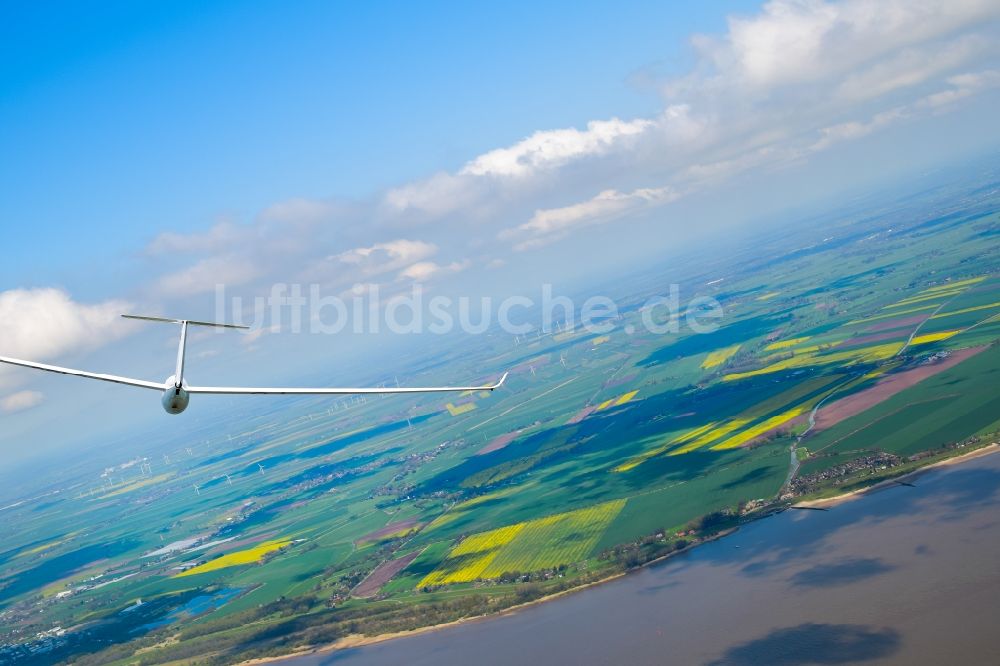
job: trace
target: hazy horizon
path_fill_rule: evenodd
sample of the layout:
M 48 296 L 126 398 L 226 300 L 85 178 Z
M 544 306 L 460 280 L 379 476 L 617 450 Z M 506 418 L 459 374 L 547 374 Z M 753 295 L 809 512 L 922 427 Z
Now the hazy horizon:
M 176 330 L 121 322 L 122 311 L 213 318 L 216 284 L 248 303 L 277 283 L 318 284 L 333 295 L 375 283 L 390 297 L 420 283 L 429 293 L 504 298 L 550 283 L 563 293 L 594 288 L 663 257 L 708 254 L 707 248 L 841 208 L 836 198 L 909 191 L 915 175 L 994 159 L 998 145 L 993 114 L 998 98 L 998 5 L 988 2 L 797 2 L 723 3 L 698 8 L 594 3 L 570 12 L 521 4 L 495 9 L 340 8 L 314 2 L 289 12 L 279 5 L 179 5 L 144 14 L 123 4 L 51 15 L 21 7 L 4 22 L 7 61 L 0 71 L 0 143 L 5 154 L 0 212 L 7 251 L 0 272 L 0 354 L 158 380 L 169 374 Z M 0 371 L 1 447 L 11 464 L 77 443 L 76 432 L 136 431 L 174 425 L 155 402 L 121 389 L 3 367 Z M 363 357 L 372 373 L 392 373 L 383 337 L 295 335 L 267 324 L 249 335 L 194 339 L 198 375 L 241 382 L 296 381 L 322 365 L 348 367 Z M 393 353 L 426 352 L 438 341 L 393 339 Z

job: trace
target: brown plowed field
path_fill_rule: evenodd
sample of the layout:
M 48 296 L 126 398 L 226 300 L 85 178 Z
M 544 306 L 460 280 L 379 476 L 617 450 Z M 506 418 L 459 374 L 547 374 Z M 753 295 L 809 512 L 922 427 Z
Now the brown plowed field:
M 402 557 L 383 563 L 369 574 L 363 581 L 356 586 L 352 592 L 353 596 L 362 598 L 372 596 L 377 593 L 379 589 L 403 569 L 419 555 L 419 551 L 415 551 Z
M 955 352 L 942 361 L 924 365 L 902 372 L 887 376 L 872 387 L 848 396 L 821 408 L 817 414 L 814 430 L 819 431 L 832 426 L 843 420 L 860 413 L 878 404 L 905 389 L 915 385 L 925 379 L 950 368 L 984 350 L 987 346 L 978 346 Z
M 931 315 L 928 313 L 891 319 L 872 325 L 865 330 L 871 332 L 883 331 L 908 326 L 914 326 L 920 323 Z
M 517 438 L 521 431 L 516 431 L 497 436 L 476 452 L 476 455 L 482 455 L 505 448 L 508 445 Z
M 360 543 L 377 540 L 385 536 L 399 532 L 413 527 L 418 524 L 418 520 L 406 520 L 389 524 L 382 528 L 365 535 L 357 539 L 355 543 Z

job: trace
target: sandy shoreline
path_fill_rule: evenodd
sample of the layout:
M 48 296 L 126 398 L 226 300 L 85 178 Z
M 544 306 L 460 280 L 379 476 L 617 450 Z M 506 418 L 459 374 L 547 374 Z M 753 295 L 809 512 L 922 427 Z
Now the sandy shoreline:
M 488 620 L 516 613 L 530 607 L 583 591 L 595 586 L 602 585 L 642 569 L 686 552 L 703 544 L 720 539 L 734 532 L 740 528 L 731 528 L 697 542 L 649 561 L 633 570 L 618 572 L 600 579 L 506 608 L 498 612 L 458 619 L 450 622 L 422 627 L 416 629 L 369 636 L 358 634 L 349 635 L 329 644 L 306 648 L 280 656 L 260 658 L 239 662 L 240 665 L 272 663 L 292 658 L 313 655 L 330 654 L 339 650 L 376 644 L 390 640 L 438 631 L 449 627 Z
M 893 485 L 898 481 L 905 480 L 917 474 L 936 468 L 954 465 L 1000 451 L 1000 444 L 994 442 L 983 447 L 978 448 L 966 453 L 950 457 L 924 466 L 919 467 L 908 473 L 848 492 L 827 498 L 797 502 L 793 506 L 811 508 L 829 508 L 858 498 L 870 492 Z
M 247 665 L 271 663 L 304 656 L 331 654 L 339 650 L 366 646 L 400 638 L 413 636 L 438 631 L 451 627 L 500 617 L 514 613 L 534 605 L 556 599 L 565 595 L 582 591 L 593 586 L 605 583 L 625 575 L 628 572 L 620 572 L 611 576 L 521 604 L 509 607 L 499 612 L 463 618 L 445 623 L 416 628 L 416 629 L 369 636 L 358 634 L 348 635 L 332 643 L 306 648 L 280 656 L 260 658 L 239 662 L 240 665 Z
M 411 630 L 368 636 L 356 634 L 343 637 L 333 643 L 306 648 L 280 656 L 261 658 L 240 662 L 246 665 L 272 663 L 296 657 L 331 654 L 339 650 L 361 647 L 396 639 L 438 631 L 449 627 L 482 621 L 513 614 L 535 605 L 549 602 L 570 594 L 574 594 L 595 586 L 607 583 L 627 575 L 628 571 L 616 573 L 601 579 L 507 608 L 499 612 L 459 619 L 451 622 L 423 627 Z M 933 468 L 951 466 L 1000 451 L 1000 444 L 994 442 L 988 445 L 963 454 L 950 457 L 915 469 L 909 473 L 833 497 L 799 502 L 795 506 L 815 508 L 827 508 L 862 497 L 869 492 L 893 485 L 899 480 L 903 480 Z M 639 569 L 661 562 L 682 553 L 735 532 L 739 528 L 733 528 L 643 564 Z

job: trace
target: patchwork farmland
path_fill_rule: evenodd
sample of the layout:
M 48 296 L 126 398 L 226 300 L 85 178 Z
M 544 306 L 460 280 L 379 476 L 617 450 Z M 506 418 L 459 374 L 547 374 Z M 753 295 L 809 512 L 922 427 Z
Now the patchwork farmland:
M 183 438 L 150 432 L 140 457 L 108 444 L 98 460 L 76 462 L 61 481 L 26 504 L 2 503 L 7 538 L 0 554 L 0 607 L 8 637 L 52 625 L 71 627 L 99 618 L 125 635 L 140 637 L 154 662 L 188 660 L 169 639 L 180 631 L 227 649 L 226 659 L 281 651 L 270 632 L 284 631 L 301 645 L 329 633 L 385 633 L 487 613 L 607 577 L 694 544 L 794 500 L 790 488 L 843 471 L 845 483 L 866 483 L 894 470 L 857 469 L 859 459 L 906 469 L 993 441 L 1000 427 L 1000 257 L 995 240 L 1000 199 L 984 190 L 911 202 L 872 218 L 831 217 L 821 229 L 789 231 L 771 238 L 748 255 L 716 261 L 700 258 L 608 285 L 622 300 L 620 316 L 598 335 L 568 326 L 515 338 L 493 332 L 428 356 L 414 355 L 401 361 L 409 385 L 512 370 L 505 389 L 488 394 L 329 401 L 301 397 L 273 403 L 224 423 L 192 420 Z M 646 329 L 649 301 L 677 274 L 689 296 L 712 296 L 725 314 L 714 331 L 659 334 Z M 62 657 L 85 655 L 103 643 L 67 643 Z M 376 384 L 394 379 L 370 376 L 361 368 L 358 382 Z M 816 481 L 817 490 L 835 492 L 840 481 Z M 67 533 L 67 519 L 82 526 Z

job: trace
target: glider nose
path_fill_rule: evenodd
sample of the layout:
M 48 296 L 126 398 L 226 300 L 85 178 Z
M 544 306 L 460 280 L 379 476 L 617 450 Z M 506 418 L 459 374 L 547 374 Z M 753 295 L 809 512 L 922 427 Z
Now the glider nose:
M 172 388 L 165 390 L 161 402 L 166 412 L 170 414 L 180 414 L 186 409 L 189 403 L 189 395 L 187 391 L 182 388 Z
M 180 414 L 187 408 L 190 398 L 188 391 L 183 387 L 175 387 L 173 377 L 166 381 L 167 387 L 163 393 L 161 401 L 163 407 L 166 412 L 170 414 Z

